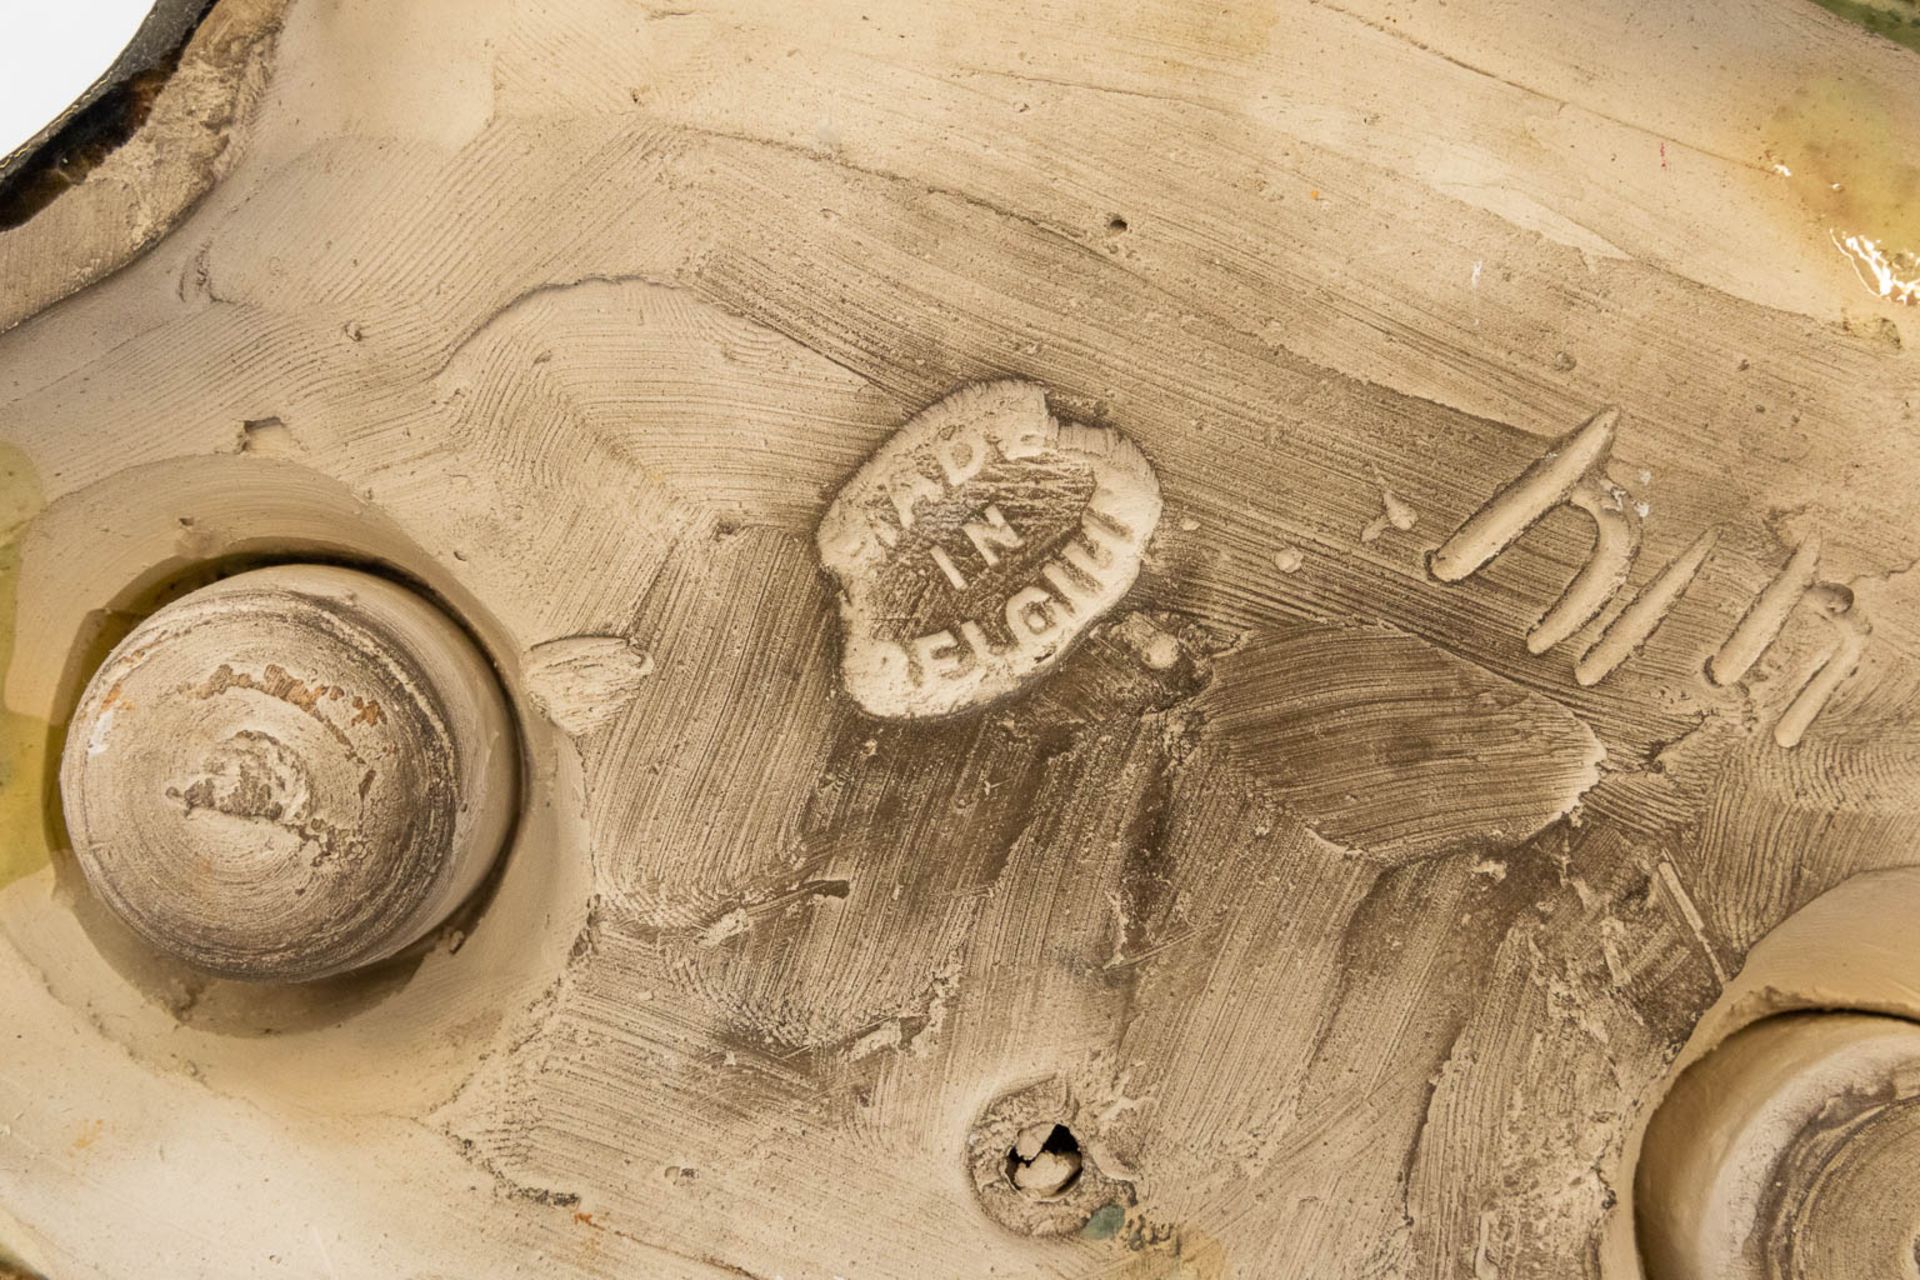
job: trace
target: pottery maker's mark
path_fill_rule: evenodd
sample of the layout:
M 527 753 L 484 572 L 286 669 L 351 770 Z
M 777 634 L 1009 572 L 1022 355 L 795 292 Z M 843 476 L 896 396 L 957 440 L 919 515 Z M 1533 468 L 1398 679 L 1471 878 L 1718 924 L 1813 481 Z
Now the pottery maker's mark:
M 1442 582 L 1459 582 L 1489 563 L 1553 508 L 1566 504 L 1586 513 L 1596 525 L 1594 549 L 1558 601 L 1545 613 L 1526 638 L 1530 652 L 1543 653 L 1585 626 L 1625 587 L 1639 546 L 1639 518 L 1625 494 L 1605 476 L 1618 417 L 1616 409 L 1605 409 L 1563 439 L 1468 518 L 1429 559 L 1429 571 Z M 1837 632 L 1837 642 L 1799 689 L 1772 729 L 1779 746 L 1793 748 L 1842 682 L 1857 668 L 1870 628 L 1846 586 L 1818 579 L 1820 540 L 1812 536 L 1802 543 L 1707 662 L 1708 679 L 1721 687 L 1741 679 L 1779 636 L 1792 612 L 1804 601 L 1814 606 Z M 1708 528 L 1639 591 L 1628 594 L 1623 608 L 1578 658 L 1573 673 L 1582 686 L 1595 685 L 1628 659 L 1651 637 L 1695 580 L 1716 544 L 1719 531 Z
M 967 387 L 917 415 L 876 451 L 837 494 L 816 532 L 823 565 L 837 582 L 843 627 L 842 674 L 848 694 L 873 715 L 926 718 L 952 713 L 1010 693 L 1054 663 L 1091 624 L 1118 603 L 1134 581 L 1162 508 L 1158 484 L 1143 455 L 1116 431 L 1058 420 L 1049 412 L 1042 387 L 1011 381 Z

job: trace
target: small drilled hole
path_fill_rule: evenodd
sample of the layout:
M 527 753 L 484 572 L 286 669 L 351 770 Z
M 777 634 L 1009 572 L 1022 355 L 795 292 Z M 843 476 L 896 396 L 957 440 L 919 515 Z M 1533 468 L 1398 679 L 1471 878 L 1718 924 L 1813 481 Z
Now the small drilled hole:
M 1051 1122 L 1042 1122 L 1022 1129 L 1008 1153 L 1006 1165 L 1008 1181 L 1023 1195 L 1038 1200 L 1052 1200 L 1067 1193 L 1081 1176 L 1083 1159 L 1078 1141 L 1066 1126 Z

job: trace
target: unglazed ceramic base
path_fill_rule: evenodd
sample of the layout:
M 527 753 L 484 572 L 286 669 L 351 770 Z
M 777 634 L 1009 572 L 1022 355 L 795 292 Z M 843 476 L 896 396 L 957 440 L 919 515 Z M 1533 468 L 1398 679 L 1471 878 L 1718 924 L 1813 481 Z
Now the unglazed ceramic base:
M 1920 55 L 1803 0 L 1546 5 L 1069 3 L 220 0 L 134 138 L 0 242 L 0 1243 L 51 1280 L 131 1277 L 1293 1277 L 1653 1280 L 1752 1274 L 1883 1280 L 1915 1222 L 1904 1117 L 1919 978 L 1919 312 L 1901 302 L 1920 201 Z M 289 629 L 196 650 L 129 741 L 101 670 L 118 643 L 264 566 L 348 565 L 427 603 L 506 702 L 526 771 L 491 873 L 411 818 L 495 823 L 498 789 L 420 765 L 430 698 L 484 687 L 443 672 L 376 693 L 377 652 L 442 653 L 441 640 L 377 633 L 296 672 Z M 256 880 L 164 882 L 155 854 L 197 846 L 278 861 Z M 127 768 L 63 807 L 56 762 L 85 752 L 99 739 Z M 375 887 L 319 853 L 362 815 Z M 411 763 L 368 784 L 340 763 L 390 746 Z M 192 697 L 226 662 L 226 677 L 213 725 Z M 353 697 L 414 716 L 357 725 Z M 245 731 L 301 742 L 302 771 Z
M 1744 1280 L 1749 1277 L 1905 1276 L 1919 1266 L 1914 1243 L 1920 1236 L 1920 1205 L 1911 1178 L 1920 1161 L 1920 1025 L 1895 1017 L 1823 1011 L 1781 1016 L 1746 1028 L 1689 1071 L 1663 1102 L 1646 1137 L 1635 1191 L 1643 1212 L 1641 1242 L 1649 1275 L 1684 1280 Z
M 62 809 L 78 863 L 93 892 L 148 942 L 202 970 L 241 979 L 305 982 L 390 958 L 437 925 L 475 889 L 492 865 L 516 811 L 517 747 L 506 704 L 484 658 L 452 621 L 413 591 L 364 572 L 295 563 L 238 574 L 169 604 L 136 626 L 93 675 L 69 725 L 61 773 Z

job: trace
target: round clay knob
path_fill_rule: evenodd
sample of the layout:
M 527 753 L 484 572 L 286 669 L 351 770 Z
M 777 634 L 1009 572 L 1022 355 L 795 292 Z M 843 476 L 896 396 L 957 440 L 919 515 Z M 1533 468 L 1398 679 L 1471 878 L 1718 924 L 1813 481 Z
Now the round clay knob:
M 1833 1011 L 1775 1016 L 1739 1031 L 1681 1075 L 1649 1124 L 1634 1184 L 1638 1235 L 1648 1280 L 1868 1280 L 1916 1274 L 1920 1214 L 1920 1025 L 1894 1017 Z
M 517 749 L 508 708 L 489 664 L 466 634 L 424 597 L 380 577 L 334 566 L 285 565 L 240 574 L 187 595 L 149 616 L 115 649 L 88 684 L 70 727 L 60 771 L 65 816 L 79 864 L 99 899 L 147 941 L 206 971 L 245 980 L 302 981 L 338 974 L 391 956 L 429 931 L 478 886 L 503 843 L 515 809 Z

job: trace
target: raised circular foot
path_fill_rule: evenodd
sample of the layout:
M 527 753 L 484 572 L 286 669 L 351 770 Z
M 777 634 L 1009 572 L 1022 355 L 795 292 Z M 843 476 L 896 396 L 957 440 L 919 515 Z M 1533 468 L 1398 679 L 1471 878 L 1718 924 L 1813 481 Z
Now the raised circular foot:
M 1635 1185 L 1639 1240 L 1648 1280 L 1873 1280 L 1920 1275 L 1920 1025 L 1890 1016 L 1811 1011 L 1768 1018 L 1737 1032 L 1682 1074 L 1648 1127 Z
M 508 708 L 490 666 L 467 635 L 432 603 L 406 588 L 368 573 L 332 566 L 284 565 L 236 575 L 170 603 L 136 626 L 91 678 L 69 727 L 59 782 L 78 865 L 102 902 L 149 943 L 202 969 L 236 979 L 296 982 L 334 975 L 388 958 L 426 934 L 477 887 L 498 854 L 516 809 L 516 741 Z

